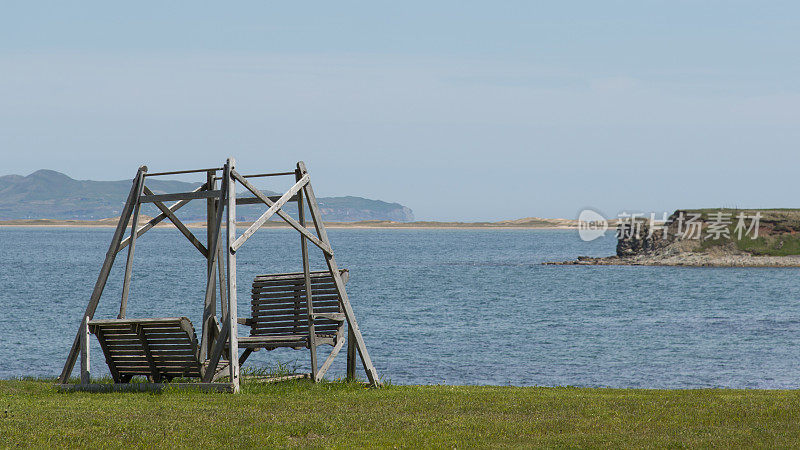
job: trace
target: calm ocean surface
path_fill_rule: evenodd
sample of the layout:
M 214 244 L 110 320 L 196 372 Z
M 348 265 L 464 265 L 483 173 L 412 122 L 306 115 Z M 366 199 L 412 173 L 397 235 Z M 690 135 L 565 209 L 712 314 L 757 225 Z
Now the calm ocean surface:
M 382 377 L 396 384 L 477 384 L 659 388 L 727 387 L 732 388 L 799 388 L 800 381 L 800 269 L 761 269 L 577 266 L 541 266 L 540 262 L 613 254 L 615 242 L 613 235 L 590 243 L 580 241 L 575 231 L 373 230 L 329 230 L 339 264 L 352 270 L 348 291 L 373 361 Z M 113 229 L 0 228 L 0 377 L 58 376 L 95 282 Z M 199 253 L 174 229 L 154 229 L 138 240 L 128 317 L 188 316 L 197 327 L 202 310 L 205 264 Z M 238 252 L 239 316 L 249 317 L 249 283 L 256 274 L 299 270 L 299 237 L 291 230 L 262 230 Z M 114 318 L 118 312 L 124 254 L 120 254 L 95 318 Z M 254 353 L 246 365 L 265 365 L 280 361 L 308 370 L 308 351 L 280 350 Z M 93 375 L 109 373 L 95 340 L 92 355 Z M 342 352 L 328 377 L 343 376 L 345 359 Z M 322 267 L 321 255 L 315 254 L 317 266 Z

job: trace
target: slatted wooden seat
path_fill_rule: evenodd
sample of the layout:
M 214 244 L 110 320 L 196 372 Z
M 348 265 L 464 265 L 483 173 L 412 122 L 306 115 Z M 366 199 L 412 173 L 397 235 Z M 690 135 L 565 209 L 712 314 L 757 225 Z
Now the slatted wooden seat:
M 270 350 L 281 347 L 286 347 L 298 349 L 309 348 L 309 320 L 304 273 L 288 273 L 256 276 L 252 286 L 251 318 L 239 319 L 240 323 L 251 327 L 250 336 L 238 338 L 239 347 L 247 349 L 240 361 L 243 362 L 253 349 L 265 349 Z M 345 318 L 333 278 L 328 271 L 310 272 L 316 345 L 328 345 L 335 346 L 342 338 Z M 349 272 L 343 268 L 340 272 L 343 282 L 347 282 Z
M 133 376 L 139 375 L 146 376 L 156 382 L 177 377 L 202 378 L 204 371 L 204 367 L 200 360 L 197 340 L 194 328 L 188 318 L 183 317 L 151 319 L 125 319 L 93 320 L 88 322 L 89 331 L 97 336 L 115 383 L 128 383 Z

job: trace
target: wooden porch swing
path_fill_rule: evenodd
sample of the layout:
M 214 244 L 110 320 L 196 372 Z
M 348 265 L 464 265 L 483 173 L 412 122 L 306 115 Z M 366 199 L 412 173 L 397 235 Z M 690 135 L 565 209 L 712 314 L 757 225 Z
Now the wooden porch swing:
M 349 272 L 338 268 L 304 162 L 298 162 L 295 171 L 242 175 L 237 172 L 234 159 L 230 157 L 222 168 L 150 173 L 144 165 L 138 170 L 80 326 L 59 379 L 61 388 L 90 390 L 108 387 L 90 383 L 89 335 L 94 334 L 100 344 L 116 387 L 124 389 L 134 376 L 146 376 L 150 386 L 159 386 L 175 378 L 195 378 L 198 382 L 170 384 L 236 392 L 240 389 L 240 367 L 253 351 L 283 347 L 310 350 L 312 381 L 321 380 L 342 348 L 347 343 L 347 378 L 355 378 L 357 353 L 371 385 L 379 385 L 379 378 L 367 351 L 345 288 Z M 165 219 L 169 219 L 207 260 L 207 277 L 201 333 L 199 343 L 193 326 L 187 317 L 132 319 L 126 316 L 136 239 Z M 251 318 L 237 318 L 236 252 L 269 219 L 276 214 L 300 233 L 302 272 L 256 276 L 251 289 Z M 97 320 L 93 318 L 117 254 L 128 247 L 118 318 Z M 192 192 L 155 194 L 144 184 L 148 177 L 205 172 L 205 183 Z M 205 246 L 175 215 L 176 211 L 194 199 L 206 199 L 207 237 Z M 282 196 L 267 196 L 249 182 L 250 177 L 295 176 L 295 184 Z M 265 204 L 268 208 L 241 236 L 236 233 L 236 205 Z M 308 249 L 309 241 L 322 250 L 329 270 L 310 272 Z M 137 226 L 141 203 L 152 203 L 162 212 L 142 226 Z M 322 365 L 318 366 L 317 349 L 319 345 L 329 345 L 333 348 Z M 80 384 L 67 384 L 80 353 Z M 289 201 L 297 202 L 298 221 L 281 209 Z M 306 226 L 304 202 L 308 207 L 316 233 L 312 233 Z M 237 198 L 235 185 L 238 181 L 253 195 Z M 250 326 L 250 336 L 238 336 L 238 325 Z M 226 240 L 221 245 L 223 213 L 226 223 Z M 130 237 L 123 238 L 129 222 L 131 226 Z M 217 291 L 220 299 L 220 315 L 216 309 Z M 169 206 L 164 204 L 168 201 L 177 201 Z

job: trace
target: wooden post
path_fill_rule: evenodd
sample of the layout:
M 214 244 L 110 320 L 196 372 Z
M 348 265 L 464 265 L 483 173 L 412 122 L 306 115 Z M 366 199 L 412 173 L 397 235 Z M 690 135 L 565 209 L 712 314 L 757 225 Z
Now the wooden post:
M 317 380 L 318 368 L 314 310 L 311 286 L 310 269 L 308 250 L 308 244 L 305 236 L 301 234 L 301 249 L 305 288 L 305 294 L 307 307 L 308 325 L 308 343 L 310 351 L 311 365 L 311 378 L 315 383 Z M 298 216 L 299 222 L 303 227 L 306 227 L 304 206 L 302 190 L 297 193 Z M 295 178 L 299 181 L 303 176 L 297 169 Z
M 348 297 L 333 253 L 324 253 L 329 271 L 335 283 L 342 307 L 344 311 L 350 333 L 349 336 L 354 338 L 356 349 L 357 349 L 369 381 L 374 386 L 381 385 L 377 372 L 372 363 L 356 321 L 354 313 Z M 314 224 L 319 238 L 326 247 L 331 248 L 330 244 L 313 190 L 310 182 L 304 186 L 304 191 L 312 218 Z M 301 160 L 297 165 L 298 170 L 304 175 L 308 172 L 304 164 Z
M 223 271 L 223 257 L 221 241 L 221 229 L 223 218 L 224 206 L 228 193 L 229 177 L 223 176 L 220 197 L 216 204 L 215 228 L 212 234 L 213 242 L 208 254 L 214 255 L 216 260 L 212 262 L 212 271 L 206 284 L 206 304 L 211 295 L 209 291 L 213 285 L 212 278 L 216 276 L 215 272 L 219 274 L 222 326 L 221 330 L 215 330 L 216 337 L 212 339 L 209 333 L 208 340 L 209 353 L 203 362 L 207 364 L 205 369 L 204 382 L 211 382 L 216 373 L 216 369 L 224 349 L 229 328 L 227 299 Z
M 203 312 L 201 342 L 200 349 L 200 361 L 206 361 L 210 349 L 212 336 L 211 325 L 211 317 L 216 315 L 216 260 L 215 241 L 219 236 L 219 229 L 216 222 L 216 208 L 215 199 L 207 198 L 207 216 L 206 223 L 207 241 L 206 245 L 208 250 L 207 257 L 207 286 Z M 215 189 L 215 171 L 211 170 L 207 172 L 207 178 L 206 185 L 208 190 L 211 191 Z M 212 330 L 215 332 L 219 330 Z
M 348 327 L 347 345 L 346 362 L 346 378 L 353 381 L 356 377 L 356 355 L 355 338 L 349 326 Z
M 232 249 L 236 238 L 236 200 L 235 183 L 230 171 L 235 170 L 235 159 L 231 157 L 226 164 L 224 175 L 227 181 L 227 262 L 227 284 L 229 341 L 229 367 L 231 388 L 234 393 L 239 391 L 240 384 L 238 344 L 238 329 L 237 325 L 238 319 L 237 303 L 236 256 Z
M 101 269 L 83 317 L 92 318 L 96 310 L 98 304 L 101 297 L 123 236 L 126 227 L 132 213 L 134 197 L 137 191 L 137 184 L 134 182 L 124 207 Z M 82 331 L 79 327 L 58 381 L 63 385 L 67 382 L 76 362 L 79 351 L 80 337 Z M 134 180 L 139 180 L 139 173 L 145 167 L 140 167 Z
M 134 207 L 131 226 L 131 234 L 126 263 L 119 314 L 118 317 L 120 319 L 125 318 L 131 278 L 132 274 L 132 266 L 137 234 L 138 221 L 140 209 L 140 203 L 139 199 L 144 189 L 145 181 L 145 174 L 147 171 L 147 166 L 142 166 L 138 173 L 138 177 L 136 181 L 136 194 L 134 198 Z
M 220 305 L 220 317 L 227 317 L 228 302 L 227 301 L 227 284 L 225 279 L 226 273 L 224 267 L 225 257 L 223 247 L 218 244 L 217 270 L 219 281 Z
M 81 324 L 80 342 L 81 356 L 81 377 L 80 375 L 81 385 L 86 385 L 90 384 L 90 337 L 88 324 L 89 320 L 88 316 L 85 316 Z

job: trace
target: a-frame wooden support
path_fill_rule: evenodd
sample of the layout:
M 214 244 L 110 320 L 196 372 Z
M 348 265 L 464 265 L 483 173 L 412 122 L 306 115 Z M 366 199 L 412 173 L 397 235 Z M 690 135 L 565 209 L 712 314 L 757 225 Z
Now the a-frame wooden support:
M 320 381 L 345 343 L 344 337 L 340 335 L 335 346 L 322 365 L 318 365 L 308 245 L 309 241 L 321 250 L 336 288 L 348 327 L 347 348 L 347 378 L 355 378 L 355 355 L 359 356 L 370 384 L 380 385 L 379 378 L 368 353 L 339 271 L 305 164 L 301 160 L 294 171 L 269 174 L 241 175 L 236 169 L 235 159 L 230 158 L 222 168 L 194 170 L 148 174 L 145 166 L 140 167 L 136 175 L 77 334 L 59 379 L 61 384 L 66 384 L 80 353 L 82 385 L 89 382 L 88 323 L 92 320 L 117 254 L 127 247 L 128 251 L 124 276 L 119 318 L 126 317 L 136 239 L 165 219 L 169 219 L 175 226 L 206 259 L 207 276 L 199 354 L 204 366 L 204 383 L 210 383 L 224 371 L 229 380 L 229 391 L 238 392 L 240 384 L 237 305 L 236 253 L 249 238 L 273 215 L 277 215 L 300 233 L 302 261 L 309 328 L 308 345 L 311 356 L 312 380 Z M 192 192 L 172 194 L 156 194 L 144 185 L 147 176 L 205 172 L 206 182 Z M 206 199 L 207 209 L 206 245 L 200 242 L 174 213 L 193 199 Z M 248 177 L 295 175 L 295 184 L 282 196 L 267 196 L 251 184 Z M 244 233 L 237 237 L 236 204 L 264 203 L 268 208 Z M 140 227 L 138 221 L 141 203 L 154 203 L 161 213 Z M 298 203 L 298 221 L 283 211 L 282 207 L 292 199 Z M 236 182 L 244 186 L 254 196 L 237 199 Z M 311 217 L 316 234 L 306 227 L 306 206 Z M 150 356 L 147 361 L 153 369 L 152 376 L 157 381 L 160 377 Z M 219 293 L 221 320 L 217 319 L 216 302 Z M 131 226 L 130 236 L 122 239 L 129 222 Z M 168 200 L 178 200 L 169 207 L 163 203 Z M 222 236 L 223 218 L 225 222 L 226 236 Z M 221 181 L 220 189 L 216 188 L 216 181 Z
M 332 252 L 324 252 L 327 265 L 336 286 L 345 315 L 348 326 L 348 333 L 353 342 L 348 347 L 348 362 L 347 375 L 350 379 L 355 377 L 355 367 L 351 367 L 349 361 L 356 355 L 349 354 L 357 350 L 370 383 L 374 385 L 380 385 L 380 380 L 369 355 L 359 328 L 334 256 Z M 330 249 L 330 244 L 315 195 L 310 183 L 307 183 L 304 188 L 304 192 L 308 201 L 309 208 L 317 233 L 323 244 Z M 308 175 L 304 162 L 300 161 L 297 165 L 299 175 Z M 355 350 L 350 346 L 355 345 Z
M 147 167 L 141 166 L 137 172 L 128 197 L 124 206 L 117 226 L 104 261 L 99 275 L 95 285 L 88 305 L 81 320 L 81 324 L 93 318 L 96 309 L 105 286 L 122 239 L 123 234 L 132 214 L 133 207 L 135 200 L 135 196 L 139 189 L 140 174 L 147 171 Z M 83 330 L 83 324 L 79 329 L 69 353 L 65 365 L 59 378 L 61 385 L 66 383 L 74 367 L 79 353 Z

